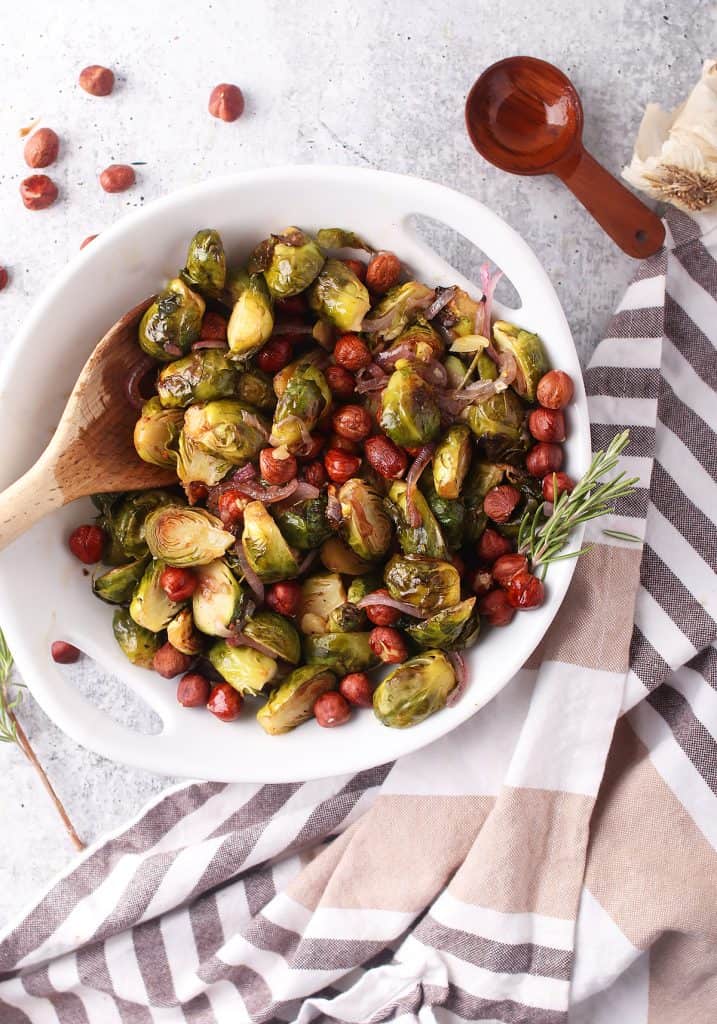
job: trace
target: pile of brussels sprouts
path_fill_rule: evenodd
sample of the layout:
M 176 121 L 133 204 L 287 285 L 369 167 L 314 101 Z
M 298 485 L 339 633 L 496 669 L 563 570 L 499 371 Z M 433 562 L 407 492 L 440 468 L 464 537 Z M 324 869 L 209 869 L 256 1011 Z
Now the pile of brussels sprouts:
M 191 241 L 185 266 L 148 308 L 139 325 L 138 344 L 149 359 L 128 385 L 128 398 L 141 406 L 134 437 L 139 458 L 176 472 L 177 485 L 143 492 L 96 495 L 97 525 L 80 527 L 83 561 L 101 560 L 110 568 L 92 580 L 96 596 L 116 606 L 113 634 L 129 661 L 169 677 L 179 676 L 178 699 L 186 706 L 206 706 L 222 720 L 236 719 L 247 696 L 256 700 L 258 722 L 270 734 L 285 733 L 313 716 L 324 726 L 340 725 L 356 707 L 371 707 L 382 724 L 401 728 L 415 724 L 458 698 L 466 679 L 460 651 L 478 642 L 481 624 L 506 625 L 517 609 L 537 606 L 543 599 L 542 586 L 515 545 L 520 520 L 573 483 L 561 470 L 564 408 L 573 393 L 568 375 L 550 370 L 540 337 L 507 322 L 491 322 L 490 305 L 494 280 L 484 273 L 481 299 L 455 286 L 431 288 L 410 278 L 393 253 L 377 252 L 351 232 L 328 228 L 312 236 L 294 227 L 260 242 L 243 268 L 230 268 L 217 230 L 200 230 Z M 392 665 L 384 679 L 371 672 Z

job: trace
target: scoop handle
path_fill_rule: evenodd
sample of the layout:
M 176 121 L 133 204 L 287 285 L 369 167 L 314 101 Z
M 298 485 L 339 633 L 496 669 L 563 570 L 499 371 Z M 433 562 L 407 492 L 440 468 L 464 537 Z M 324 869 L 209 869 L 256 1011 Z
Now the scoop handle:
M 47 452 L 18 480 L 0 494 L 0 551 L 6 547 L 51 512 L 63 506 L 67 501 L 55 479 L 51 457 Z
M 633 258 L 644 258 L 652 255 L 662 248 L 665 236 L 665 228 L 659 217 L 614 177 L 585 150 L 581 149 L 577 159 L 556 168 L 556 174 L 620 248 Z

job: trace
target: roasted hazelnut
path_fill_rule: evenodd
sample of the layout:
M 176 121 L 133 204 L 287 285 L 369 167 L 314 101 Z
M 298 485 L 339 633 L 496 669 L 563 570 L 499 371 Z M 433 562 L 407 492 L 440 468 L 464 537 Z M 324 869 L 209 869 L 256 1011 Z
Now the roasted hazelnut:
M 6 268 L 0 265 L 0 291 L 2 291 L 7 285 L 9 278 L 8 272 Z
M 512 549 L 511 541 L 490 527 L 485 529 L 478 542 L 477 549 L 478 556 L 483 562 L 491 564 L 502 555 L 509 553 Z
M 310 441 L 302 446 L 297 455 L 298 460 L 302 462 L 314 461 L 320 456 L 326 444 L 327 438 L 320 433 L 310 434 Z
M 276 300 L 275 305 L 275 312 L 279 318 L 284 317 L 290 318 L 304 316 L 308 311 L 308 302 L 305 294 L 298 294 L 296 295 Z
M 78 648 L 73 645 L 63 641 L 54 641 L 51 646 L 51 656 L 56 663 L 63 664 L 72 664 L 77 662 L 80 658 L 82 653 Z
M 543 478 L 542 485 L 542 493 L 545 500 L 551 502 L 555 500 L 556 493 L 558 497 L 565 492 L 570 492 L 575 488 L 575 483 L 573 479 L 562 471 L 558 473 L 549 473 Z
M 24 179 L 21 183 L 20 190 L 22 200 L 26 208 L 33 211 L 45 209 L 52 205 L 58 197 L 58 189 L 54 182 L 47 175 L 37 174 Z
M 108 538 L 106 533 L 101 527 L 94 525 L 82 525 L 73 531 L 68 540 L 68 546 L 73 555 L 85 564 L 95 564 L 100 560 Z
M 239 717 L 243 702 L 241 695 L 227 683 L 218 683 L 212 687 L 208 701 L 206 705 L 207 709 L 219 719 L 224 722 L 230 722 Z
M 351 440 L 336 433 L 332 433 L 327 440 L 328 447 L 331 449 L 336 449 L 347 452 L 354 455 L 359 455 L 361 452 L 361 446 L 358 442 Z
M 27 139 L 24 148 L 24 159 L 30 168 L 43 168 L 52 164 L 57 158 L 59 150 L 59 138 L 51 128 L 45 127 L 39 129 Z
M 497 589 L 491 591 L 480 598 L 478 605 L 480 614 L 485 618 L 490 625 L 500 627 L 508 625 L 514 617 L 515 610 L 511 605 L 504 590 Z
M 561 409 L 568 405 L 573 398 L 574 388 L 571 377 L 563 371 L 557 370 L 551 370 L 542 377 L 537 386 L 537 399 L 540 404 L 549 409 Z
M 167 642 L 156 652 L 153 659 L 152 666 L 156 672 L 165 678 L 171 678 L 182 673 L 186 673 L 190 667 L 193 660 L 192 656 L 183 653 L 179 651 Z
M 564 455 L 563 450 L 560 444 L 540 442 L 533 446 L 528 453 L 526 459 L 526 468 L 531 475 L 542 478 L 548 473 L 557 472 L 561 468 Z
M 537 577 L 526 571 L 521 571 L 511 577 L 506 585 L 505 590 L 508 601 L 513 608 L 526 610 L 541 606 L 544 600 L 544 585 Z
M 313 712 L 317 722 L 321 727 L 330 728 L 342 725 L 349 720 L 351 713 L 350 705 L 346 699 L 340 692 L 330 691 L 321 695 L 316 701 L 313 708 Z
M 99 177 L 100 185 L 105 192 L 113 194 L 122 192 L 127 190 L 135 183 L 136 175 L 133 167 L 126 164 L 115 164 L 109 166 L 102 171 Z
M 389 606 L 377 604 L 368 606 L 364 609 L 367 617 L 371 623 L 377 626 L 391 626 L 395 624 L 400 617 L 400 612 L 396 609 Z M 374 595 L 390 596 L 386 588 L 382 588 L 374 592 Z
M 182 677 L 177 688 L 177 700 L 184 707 L 192 708 L 205 706 L 208 702 L 211 690 L 211 684 L 207 678 L 197 673 L 188 673 Z
M 365 443 L 364 450 L 366 458 L 370 466 L 381 476 L 387 479 L 398 479 L 405 473 L 408 460 L 405 452 L 387 437 L 380 435 L 368 439 Z
M 185 491 L 189 504 L 193 506 L 206 500 L 208 496 L 208 489 L 207 485 L 200 481 L 191 481 L 185 485 Z
M 372 630 L 369 636 L 369 645 L 374 654 L 378 656 L 382 662 L 389 664 L 396 664 L 405 660 L 408 656 L 408 650 L 406 642 L 403 636 L 397 629 L 385 626 L 378 626 Z
M 288 482 L 296 477 L 298 469 L 295 457 L 286 451 L 278 453 L 277 449 L 268 447 L 261 450 L 259 457 L 259 466 L 261 475 L 266 482 L 273 485 L 280 485 Z
M 528 567 L 527 558 L 522 554 L 510 553 L 502 556 L 495 561 L 492 568 L 492 575 L 495 583 L 504 588 L 509 581 L 516 573 L 527 571 Z
M 361 261 L 356 259 L 349 259 L 341 260 L 359 279 L 362 283 L 366 281 L 367 265 Z
M 505 483 L 489 490 L 484 499 L 483 508 L 487 516 L 495 522 L 502 523 L 509 521 L 520 500 L 520 494 L 517 489 Z
M 337 410 L 332 417 L 332 425 L 335 432 L 341 437 L 356 442 L 364 441 L 370 434 L 372 427 L 372 420 L 368 411 L 360 405 L 345 405 Z
M 227 321 L 224 317 L 217 313 L 210 311 L 205 313 L 201 324 L 200 339 L 210 340 L 225 341 L 227 337 Z
M 367 708 L 372 706 L 374 685 L 365 673 L 357 672 L 348 675 L 343 678 L 339 685 L 339 692 L 352 706 Z
M 272 375 L 284 368 L 292 358 L 292 346 L 290 341 L 282 336 L 274 336 L 262 347 L 256 358 L 257 364 L 263 372 Z
M 350 333 L 343 335 L 337 340 L 333 355 L 336 363 L 344 368 L 353 372 L 366 367 L 372 362 L 372 355 L 367 346 L 357 334 Z
M 473 593 L 480 597 L 490 591 L 493 585 L 493 580 L 491 571 L 484 568 L 477 568 L 470 574 L 469 583 L 471 589 Z
M 168 567 L 160 574 L 160 585 L 169 599 L 175 602 L 187 601 L 193 594 L 197 587 L 197 577 L 191 570 L 182 568 Z
M 220 495 L 217 502 L 217 513 L 222 522 L 227 529 L 231 529 L 243 522 L 244 510 L 249 500 L 242 492 L 236 489 L 229 489 Z
M 112 71 L 105 67 L 97 65 L 91 65 L 82 70 L 79 77 L 79 84 L 86 92 L 94 96 L 106 96 L 112 93 L 114 85 L 115 77 Z
M 349 399 L 355 394 L 356 384 L 354 376 L 345 368 L 337 365 L 331 365 L 325 371 L 326 380 L 332 392 L 337 398 L 344 399 Z
M 341 484 L 345 482 L 356 474 L 361 464 L 361 460 L 359 456 L 340 450 L 334 448 L 327 451 L 324 457 L 324 465 L 329 478 L 335 483 Z
M 233 84 L 223 83 L 214 88 L 211 92 L 208 107 L 209 113 L 216 118 L 228 122 L 235 122 L 243 113 L 245 104 L 243 95 L 239 87 Z
M 381 251 L 374 255 L 367 267 L 365 281 L 367 287 L 375 294 L 384 294 L 398 283 L 401 271 L 401 262 L 393 252 Z
M 293 617 L 297 614 L 301 597 L 301 585 L 295 581 L 282 581 L 274 584 L 267 589 L 265 599 L 267 604 L 271 610 L 287 617 Z
M 463 578 L 466 571 L 466 567 L 464 559 L 458 554 L 454 554 L 450 560 L 456 569 L 460 577 Z
M 315 487 L 320 488 L 327 482 L 328 477 L 324 466 L 322 462 L 316 460 L 303 467 L 302 474 L 305 481 Z
M 536 440 L 544 442 L 560 442 L 566 439 L 565 417 L 561 410 L 553 410 L 541 407 L 532 411 L 529 416 L 528 425 L 531 434 Z

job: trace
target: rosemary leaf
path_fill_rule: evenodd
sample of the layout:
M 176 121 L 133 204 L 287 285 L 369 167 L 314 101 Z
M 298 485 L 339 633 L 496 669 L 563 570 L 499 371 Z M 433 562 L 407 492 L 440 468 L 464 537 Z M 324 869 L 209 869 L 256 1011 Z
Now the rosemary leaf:
M 642 543 L 642 538 L 630 533 L 608 529 L 603 529 L 602 533 L 608 537 L 629 542 Z
M 17 689 L 13 695 L 10 691 L 9 677 L 13 662 L 12 658 L 2 631 L 0 631 L 0 742 L 17 743 L 18 739 L 15 719 L 13 715 L 14 710 L 18 707 L 22 699 L 22 689 Z

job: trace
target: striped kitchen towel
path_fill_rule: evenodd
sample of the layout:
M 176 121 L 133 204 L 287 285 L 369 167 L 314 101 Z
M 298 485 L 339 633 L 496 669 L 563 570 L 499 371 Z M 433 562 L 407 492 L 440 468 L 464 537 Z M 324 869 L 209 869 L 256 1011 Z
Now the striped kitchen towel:
M 592 550 L 580 558 L 570 592 L 539 651 L 494 701 L 452 735 L 407 758 L 357 775 L 292 785 L 185 784 L 166 793 L 125 828 L 88 850 L 33 906 L 0 935 L 0 1021 L 4 1024 L 110 1024 L 271 1022 L 498 1021 L 513 1024 L 704 1024 L 717 1018 L 717 606 L 715 525 L 717 518 L 717 219 L 669 213 L 667 249 L 640 266 L 587 373 L 595 450 L 629 425 L 632 438 L 621 465 L 641 483 L 610 519 L 591 523 Z M 643 545 L 604 536 L 604 527 L 644 537 Z

